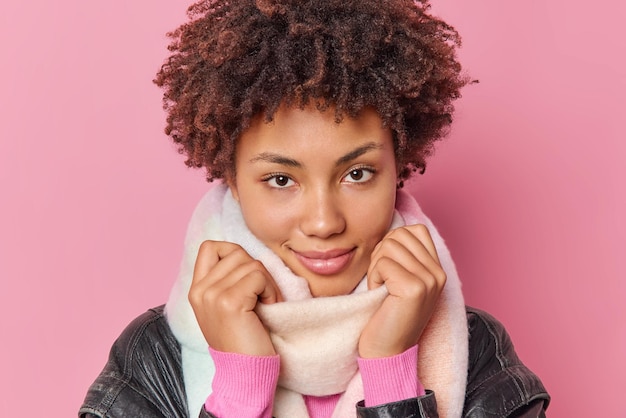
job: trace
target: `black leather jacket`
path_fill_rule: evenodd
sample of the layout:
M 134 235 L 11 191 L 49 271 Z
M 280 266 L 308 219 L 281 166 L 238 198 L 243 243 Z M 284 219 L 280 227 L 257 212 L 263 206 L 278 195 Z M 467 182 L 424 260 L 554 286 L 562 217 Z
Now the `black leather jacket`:
M 80 418 L 113 418 L 126 417 L 139 418 L 166 417 L 179 418 L 188 417 L 179 345 L 172 333 L 163 314 L 163 305 L 145 313 L 132 322 L 113 345 L 105 368 L 90 388 L 79 412 Z M 544 417 L 550 398 L 537 376 L 524 366 L 516 355 L 511 341 L 503 326 L 487 313 L 467 307 L 469 334 L 469 350 L 468 379 L 463 417 Z M 368 408 L 359 403 L 356 408 L 356 418 L 437 417 L 435 394 L 428 391 L 425 396 Z M 215 418 L 203 409 L 199 418 Z

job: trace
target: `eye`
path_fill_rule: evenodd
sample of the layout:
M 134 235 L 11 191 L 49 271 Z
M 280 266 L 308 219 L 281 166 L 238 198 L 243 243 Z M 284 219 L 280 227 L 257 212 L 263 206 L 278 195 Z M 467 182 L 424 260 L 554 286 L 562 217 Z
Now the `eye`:
M 277 188 L 285 188 L 293 185 L 294 181 L 292 179 L 285 175 L 271 175 L 273 176 L 267 178 L 264 180 L 270 187 Z
M 366 182 L 370 180 L 374 174 L 374 170 L 366 168 L 356 168 L 349 171 L 347 175 L 342 179 L 345 181 L 355 183 L 362 183 Z

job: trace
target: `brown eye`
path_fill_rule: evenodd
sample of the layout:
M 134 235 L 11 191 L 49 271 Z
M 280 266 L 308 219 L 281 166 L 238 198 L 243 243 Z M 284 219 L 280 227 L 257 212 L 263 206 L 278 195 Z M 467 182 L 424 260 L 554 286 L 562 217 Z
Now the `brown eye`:
M 350 172 L 350 176 L 352 180 L 357 181 L 361 180 L 364 174 L 362 169 L 355 169 Z
M 366 168 L 357 168 L 349 171 L 342 180 L 351 183 L 362 183 L 366 182 L 370 180 L 374 174 L 374 170 Z
M 291 178 L 285 175 L 283 175 L 278 174 L 270 177 L 265 180 L 270 187 L 277 188 L 283 188 L 292 186 L 294 182 Z

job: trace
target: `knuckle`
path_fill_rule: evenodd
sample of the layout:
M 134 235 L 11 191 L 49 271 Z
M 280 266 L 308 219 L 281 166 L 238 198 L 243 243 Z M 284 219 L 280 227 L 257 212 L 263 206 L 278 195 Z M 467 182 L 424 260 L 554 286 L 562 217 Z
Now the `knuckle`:
M 376 262 L 375 267 L 383 271 L 390 267 L 393 263 L 393 260 L 387 256 L 383 255 L 381 255 Z
M 438 271 L 435 277 L 436 277 L 438 283 L 443 287 L 447 280 L 447 275 L 443 269 L 439 270 L 441 271 Z
M 266 270 L 265 267 L 261 261 L 255 259 L 251 259 L 247 264 L 246 266 L 247 276 L 256 277 L 262 276 L 264 277 L 266 273 L 265 274 Z
M 198 293 L 192 286 L 188 294 L 188 299 L 191 305 L 194 306 L 199 302 Z
M 421 280 L 416 280 L 411 283 L 411 285 L 407 287 L 405 291 L 408 297 L 412 299 L 418 300 L 422 300 L 426 297 L 429 292 L 427 285 Z
M 422 223 L 418 224 L 415 224 L 408 227 L 407 228 L 412 231 L 417 232 L 427 233 L 429 232 L 428 229 L 425 224 L 420 224 Z
M 263 271 L 266 269 L 265 268 L 262 262 L 256 259 L 251 259 L 251 260 L 249 263 L 251 271 Z
M 233 313 L 239 311 L 240 307 L 240 303 L 239 299 L 231 293 L 224 293 L 219 296 L 212 301 L 213 306 L 222 312 L 227 313 Z
M 433 287 L 442 287 L 445 283 L 447 279 L 447 275 L 443 268 L 439 265 L 437 265 L 432 268 L 432 271 L 429 271 L 429 278 L 432 282 Z
M 393 236 L 390 236 L 380 243 L 380 246 L 379 250 L 383 253 L 387 252 L 392 251 L 399 245 L 399 243 L 397 239 L 397 235 Z
M 199 253 L 203 253 L 208 251 L 212 251 L 214 247 L 215 243 L 215 241 L 210 240 L 206 240 L 202 242 L 199 247 Z
M 213 298 L 214 293 L 209 289 L 203 289 L 199 287 L 192 286 L 188 294 L 188 299 L 192 306 L 202 306 L 206 304 L 210 305 Z
M 248 253 L 247 251 L 240 246 L 236 244 L 231 244 L 234 246 L 228 256 L 237 260 L 242 265 L 246 264 L 254 260 Z
M 389 233 L 387 238 L 392 238 L 398 239 L 398 237 L 400 237 L 408 233 L 407 227 L 399 227 L 393 230 Z
M 409 232 L 413 234 L 415 236 L 419 238 L 431 238 L 430 232 L 425 224 L 414 224 L 416 225 L 411 225 L 409 228 Z
M 242 247 L 237 244 L 233 244 L 229 243 L 229 244 L 233 245 L 233 250 L 231 251 L 235 254 L 240 255 L 238 256 L 244 255 L 248 256 L 248 254 Z

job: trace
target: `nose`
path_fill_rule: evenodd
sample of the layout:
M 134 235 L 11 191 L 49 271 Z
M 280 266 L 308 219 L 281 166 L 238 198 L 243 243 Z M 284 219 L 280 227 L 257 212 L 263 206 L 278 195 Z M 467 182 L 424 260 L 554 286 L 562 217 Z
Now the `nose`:
M 304 202 L 300 224 L 300 229 L 305 235 L 324 239 L 343 232 L 346 226 L 346 220 L 343 208 L 340 203 L 338 197 L 325 189 L 310 192 Z

